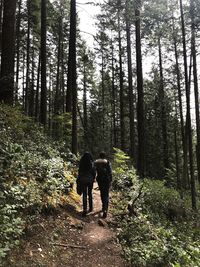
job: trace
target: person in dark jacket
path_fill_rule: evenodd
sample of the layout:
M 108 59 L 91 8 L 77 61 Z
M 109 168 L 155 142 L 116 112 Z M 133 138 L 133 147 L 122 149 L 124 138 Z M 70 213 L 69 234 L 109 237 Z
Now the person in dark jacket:
M 89 212 L 92 212 L 93 208 L 93 199 L 92 194 L 93 184 L 95 180 L 96 172 L 94 165 L 93 159 L 90 153 L 89 152 L 85 152 L 81 159 L 80 158 L 78 177 L 78 181 L 76 181 L 80 184 L 82 193 L 83 207 L 83 211 L 82 216 L 85 217 L 87 213 L 87 204 L 89 198 Z
M 97 173 L 97 178 L 96 178 L 100 191 L 102 206 L 103 218 L 106 218 L 107 216 L 109 201 L 109 191 L 112 180 L 112 171 L 111 164 L 106 158 L 106 154 L 103 152 L 101 152 L 99 157 L 100 158 L 95 161 L 95 165 Z

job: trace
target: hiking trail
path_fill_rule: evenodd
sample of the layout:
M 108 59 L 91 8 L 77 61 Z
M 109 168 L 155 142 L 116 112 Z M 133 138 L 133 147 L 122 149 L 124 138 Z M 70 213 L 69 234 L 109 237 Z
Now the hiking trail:
M 56 215 L 46 217 L 42 217 L 27 231 L 26 240 L 22 240 L 22 246 L 16 251 L 14 251 L 9 260 L 9 265 L 4 265 L 4 267 L 44 267 L 94 267 L 98 266 L 103 267 L 128 267 L 122 256 L 122 250 L 117 241 L 117 234 L 116 230 L 112 225 L 113 221 L 112 214 L 108 213 L 108 216 L 105 220 L 100 218 L 101 203 L 99 190 L 97 190 L 97 184 L 95 184 L 93 192 L 94 206 L 94 211 L 90 213 L 83 219 L 81 215 L 81 199 L 77 209 L 74 206 L 63 209 Z

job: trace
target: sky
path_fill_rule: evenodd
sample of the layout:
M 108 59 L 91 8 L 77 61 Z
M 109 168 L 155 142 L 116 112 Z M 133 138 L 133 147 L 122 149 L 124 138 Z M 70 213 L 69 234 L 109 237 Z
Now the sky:
M 86 4 L 90 2 L 92 2 L 97 4 L 103 2 L 103 0 L 92 0 L 94 1 L 86 0 L 77 0 L 77 9 L 78 15 L 80 19 L 80 25 L 79 27 L 82 35 L 84 39 L 91 48 L 93 47 L 93 40 L 94 40 L 91 34 L 95 35 L 95 16 L 100 13 L 100 8 L 99 6 L 95 6 L 91 4 Z

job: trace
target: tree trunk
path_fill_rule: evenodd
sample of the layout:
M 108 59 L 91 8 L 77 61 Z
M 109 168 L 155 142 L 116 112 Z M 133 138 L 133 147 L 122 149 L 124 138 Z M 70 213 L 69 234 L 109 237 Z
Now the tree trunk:
M 183 112 L 182 97 L 180 81 L 180 77 L 179 62 L 178 57 L 177 42 L 174 24 L 174 15 L 173 18 L 173 35 L 174 49 L 175 55 L 176 69 L 177 81 L 178 95 L 179 107 L 179 111 L 181 126 L 182 147 L 183 153 L 183 179 L 179 182 L 181 182 L 181 187 L 183 186 L 185 189 L 187 184 L 188 178 L 188 170 L 187 147 L 187 140 L 184 133 L 184 123 Z
M 191 24 L 191 50 L 193 61 L 193 69 L 194 85 L 195 101 L 195 105 L 196 123 L 197 143 L 196 150 L 197 160 L 198 178 L 199 184 L 200 182 L 200 123 L 199 104 L 199 99 L 198 80 L 197 67 L 196 48 L 196 42 L 195 31 L 194 12 L 194 0 L 190 0 L 190 6 Z
M 137 88 L 138 96 L 137 111 L 137 115 L 138 127 L 137 125 L 138 131 L 138 159 L 137 166 L 139 174 L 142 178 L 144 176 L 145 168 L 145 151 L 144 147 L 145 141 L 145 135 L 144 130 L 145 132 L 144 123 L 144 103 L 143 82 L 143 77 L 142 62 L 141 43 L 140 22 L 140 12 L 139 7 L 136 6 L 135 13 L 136 19 L 135 23 L 136 33 L 136 52 L 137 72 Z
M 112 43 L 112 108 L 113 124 L 113 144 L 115 148 L 117 145 L 117 138 L 116 121 L 116 106 L 115 99 L 116 101 L 115 86 L 115 78 L 114 61 L 114 48 Z
M 124 91 L 123 78 L 123 74 L 122 57 L 122 46 L 121 33 L 120 16 L 121 1 L 119 1 L 120 3 L 118 9 L 118 37 L 119 55 L 119 70 L 120 88 L 120 123 L 121 141 L 121 148 L 124 152 L 125 150 L 125 133 L 124 110 Z
M 59 114 L 60 106 L 60 68 L 61 52 L 61 40 L 62 24 L 62 19 L 60 16 L 59 21 L 59 29 L 58 46 L 57 62 L 57 66 L 56 83 L 56 90 L 54 104 L 54 114 L 58 115 Z
M 40 122 L 45 126 L 47 122 L 47 95 L 46 76 L 46 0 L 41 0 L 41 94 L 40 113 Z
M 70 101 L 72 104 L 72 153 L 77 154 L 78 150 L 77 133 L 77 95 L 76 74 L 76 0 L 71 0 L 70 19 L 70 29 L 69 46 L 69 50 L 68 69 L 67 90 L 68 95 L 67 98 L 67 108 L 67 112 L 71 111 L 71 106 Z
M 2 44 L 1 63 L 0 84 L 0 102 L 4 102 L 8 104 L 13 104 L 14 82 L 14 56 L 15 50 L 14 52 L 15 42 L 15 20 L 16 4 L 16 0 L 4 0 L 3 20 L 2 35 Z
M 101 82 L 102 98 L 102 139 L 104 143 L 105 139 L 105 94 L 104 77 L 104 49 L 102 44 L 101 51 L 102 49 L 101 54 L 101 61 L 102 59 L 101 68 Z
M 27 3 L 27 11 L 28 15 L 27 19 L 28 23 L 27 30 L 27 36 L 26 51 L 27 55 L 26 64 L 26 82 L 25 99 L 25 113 L 28 114 L 29 112 L 29 107 L 30 89 L 30 76 L 29 78 L 30 72 L 30 1 L 32 0 L 28 0 Z
M 163 149 L 163 153 L 164 171 L 164 176 L 166 173 L 166 171 L 169 167 L 168 149 L 167 130 L 167 119 L 166 115 L 165 96 L 164 88 L 163 71 L 162 57 L 161 44 L 161 38 L 159 35 L 158 40 L 159 57 L 159 61 L 160 79 L 160 96 L 161 114 L 162 132 Z
M 25 109 L 25 79 L 26 75 L 25 70 L 26 61 L 25 63 L 26 57 L 25 51 L 24 53 L 23 51 L 23 55 L 22 70 L 23 75 L 22 80 L 22 92 L 23 90 L 22 95 L 23 109 L 24 111 Z
M 35 73 L 35 69 L 34 71 L 35 65 L 34 59 L 35 57 L 34 44 L 33 42 L 32 51 L 32 69 L 31 78 L 30 91 L 29 106 L 29 116 L 32 117 L 34 116 L 34 103 L 35 93 L 34 88 L 35 90 L 34 86 L 35 87 L 34 85 L 35 81 L 34 82 L 35 77 L 34 79 Z
M 192 133 L 191 123 L 190 104 L 190 91 L 188 79 L 187 57 L 186 47 L 185 28 L 185 24 L 184 20 L 183 9 L 182 0 L 180 0 L 181 21 L 182 27 L 182 32 L 183 52 L 184 62 L 185 78 L 186 98 L 187 108 L 186 106 L 187 112 L 187 117 L 186 130 L 188 134 L 189 148 L 189 159 L 190 165 L 191 189 L 192 207 L 195 211 L 196 207 L 196 198 L 195 179 L 194 175 L 193 156 L 193 152 Z
M 2 49 L 2 19 L 3 15 L 2 17 L 3 13 L 3 0 L 0 0 L 0 53 Z
M 20 34 L 21 18 L 21 6 L 22 0 L 19 0 L 18 5 L 18 14 L 17 18 L 16 35 L 16 84 L 15 99 L 15 103 L 17 103 L 18 99 L 19 82 L 19 75 L 20 59 Z
M 83 63 L 83 115 L 84 127 L 84 131 L 85 139 L 86 141 L 86 137 L 88 133 L 88 124 L 87 107 L 87 92 L 86 71 L 87 58 L 86 54 L 84 54 Z
M 65 113 L 65 74 L 64 69 L 65 71 L 64 62 L 64 47 L 63 36 L 63 32 L 62 34 L 62 38 L 61 36 L 62 41 L 62 45 L 61 50 L 62 54 L 61 59 L 61 64 L 62 72 L 61 70 L 62 75 L 61 79 L 61 83 L 62 99 L 62 113 Z
M 179 156 L 178 149 L 177 134 L 177 129 L 175 128 L 177 128 L 175 125 L 174 133 L 174 137 L 175 151 L 175 155 L 176 169 L 177 185 L 177 190 L 180 190 L 181 188 L 180 174 L 179 163 Z
M 132 56 L 131 49 L 131 45 L 130 26 L 130 21 L 129 8 L 128 1 L 126 1 L 126 28 L 127 46 L 127 50 L 128 68 L 128 81 L 129 95 L 128 93 L 129 99 L 129 109 L 130 127 L 130 154 L 133 159 L 135 158 L 135 127 L 134 122 L 135 118 L 134 109 L 134 99 L 133 90 L 132 71 L 132 61 L 131 54 Z
M 37 71 L 37 82 L 36 89 L 35 104 L 35 120 L 38 121 L 39 119 L 39 105 L 40 107 L 39 100 L 40 102 L 39 98 L 39 94 L 40 78 L 40 72 L 41 58 L 39 54 L 38 66 Z

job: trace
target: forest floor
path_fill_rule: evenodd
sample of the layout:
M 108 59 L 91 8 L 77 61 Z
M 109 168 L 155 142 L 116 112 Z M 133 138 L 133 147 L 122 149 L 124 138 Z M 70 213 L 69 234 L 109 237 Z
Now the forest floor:
M 101 202 L 99 192 L 97 189 L 97 185 L 95 184 L 93 193 L 94 199 L 94 212 L 90 213 L 84 218 L 81 217 L 81 198 L 78 206 L 68 206 L 60 210 L 56 215 L 39 217 L 31 226 L 22 240 L 20 248 L 13 250 L 9 258 L 9 261 L 3 267 L 87 267 L 126 267 L 127 265 L 122 255 L 122 250 L 117 240 L 117 231 L 114 220 L 110 212 L 107 219 L 102 219 L 100 218 Z

